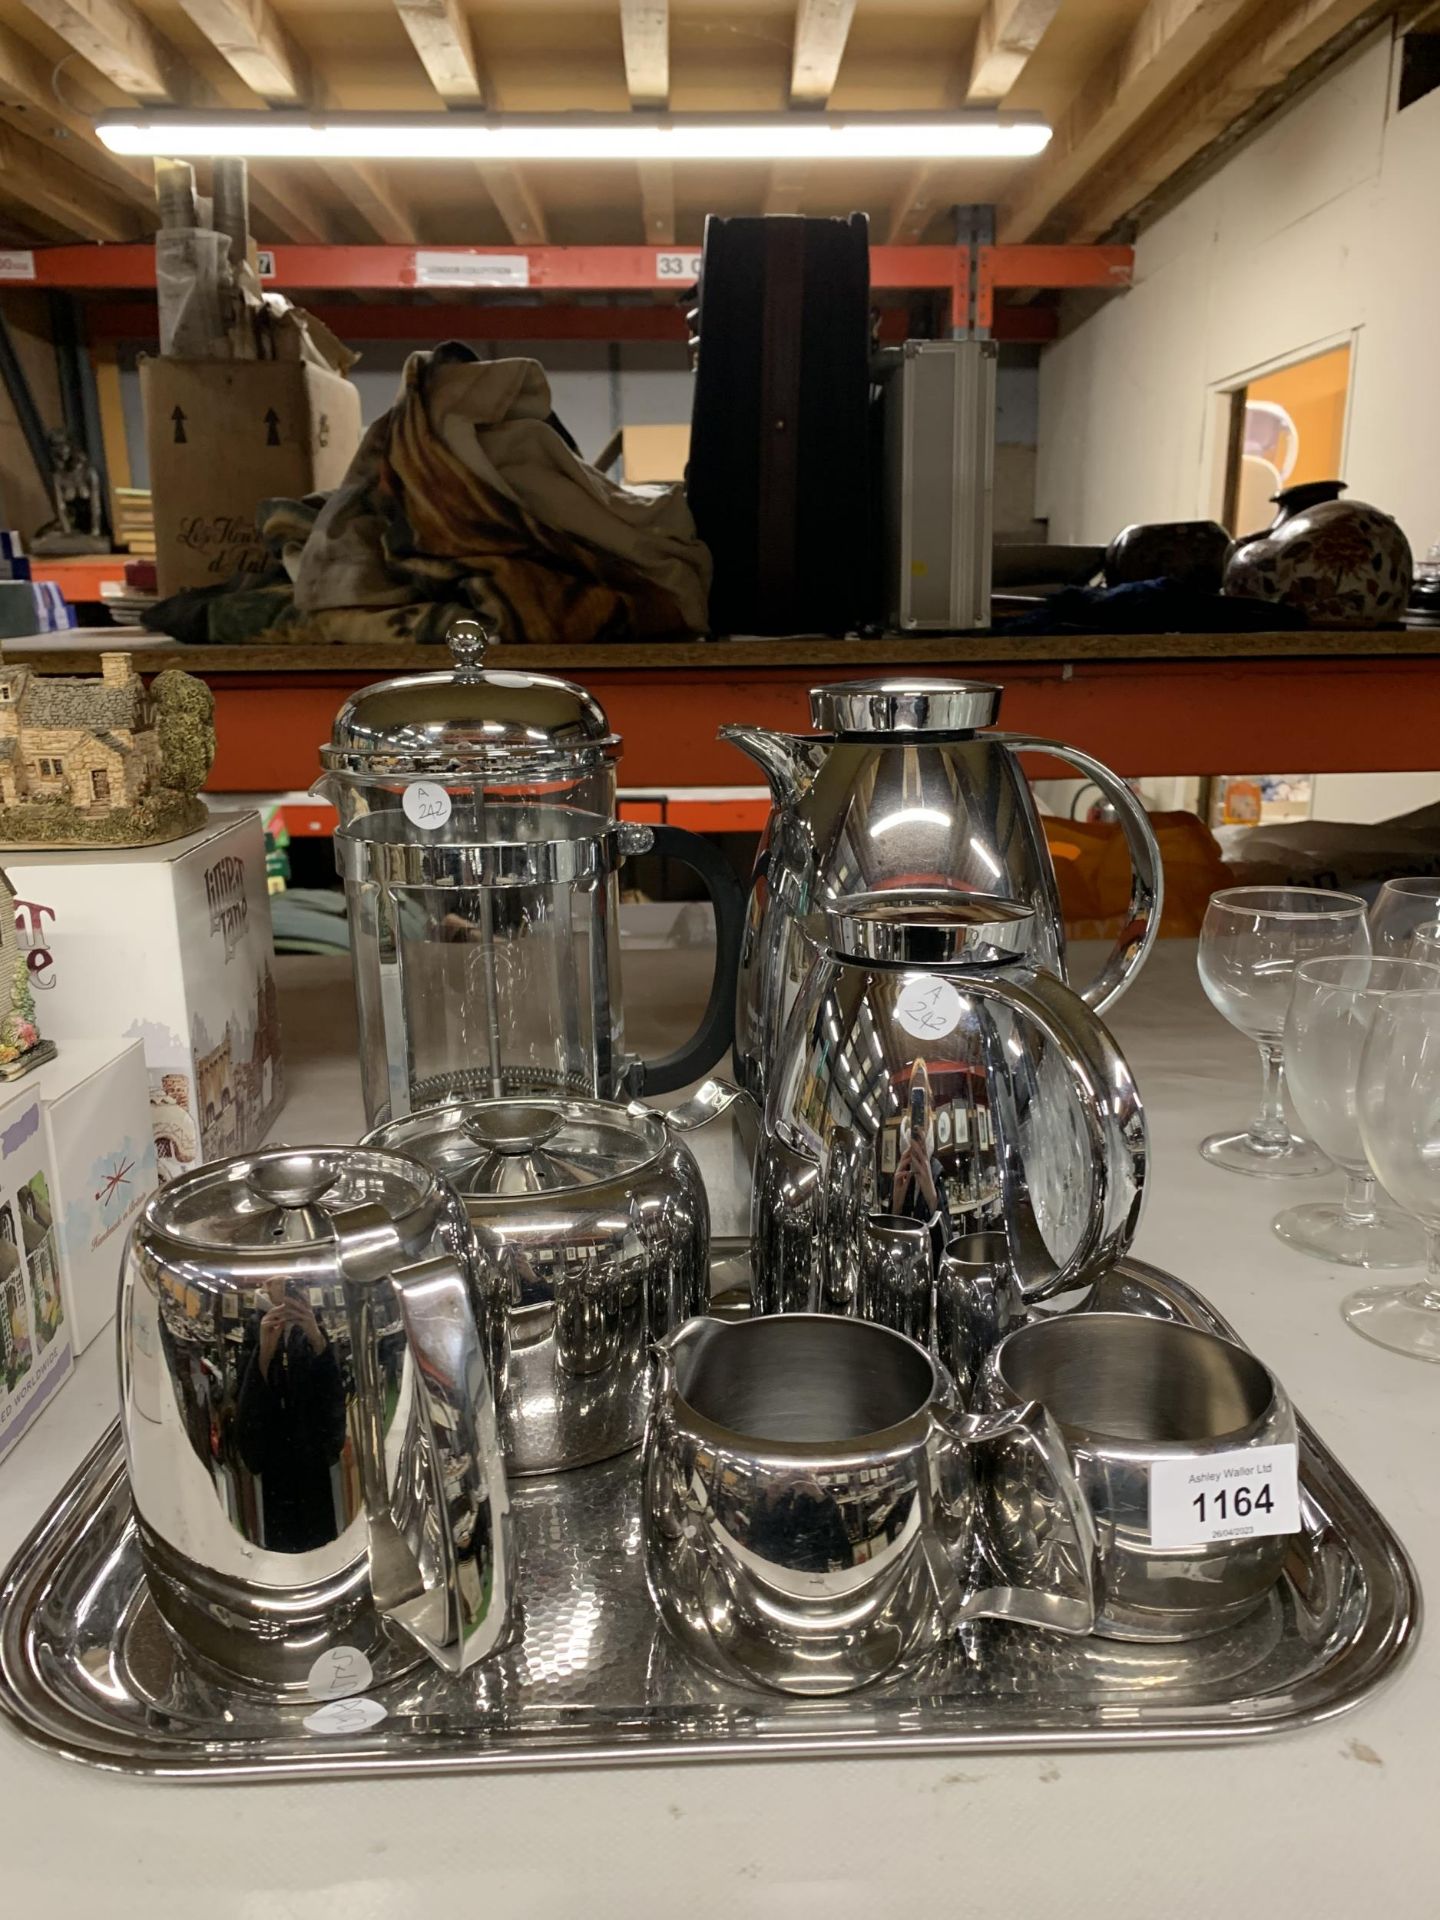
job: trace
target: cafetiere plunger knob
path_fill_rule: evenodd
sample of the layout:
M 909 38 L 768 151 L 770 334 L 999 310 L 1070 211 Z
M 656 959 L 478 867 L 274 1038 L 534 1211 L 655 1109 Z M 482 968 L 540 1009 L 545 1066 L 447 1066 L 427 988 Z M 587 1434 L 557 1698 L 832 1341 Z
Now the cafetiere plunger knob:
M 464 618 L 455 620 L 448 629 L 446 639 L 459 678 L 478 678 L 485 652 L 495 641 L 494 632 L 481 621 Z

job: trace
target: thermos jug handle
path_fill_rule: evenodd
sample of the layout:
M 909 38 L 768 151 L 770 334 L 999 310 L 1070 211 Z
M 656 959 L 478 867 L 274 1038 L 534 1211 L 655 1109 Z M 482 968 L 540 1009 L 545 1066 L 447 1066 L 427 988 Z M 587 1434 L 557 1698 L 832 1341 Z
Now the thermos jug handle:
M 1102 1013 L 1125 992 L 1148 955 L 1159 930 L 1163 901 L 1163 869 L 1158 844 L 1145 810 L 1126 783 L 1102 763 L 1068 745 L 1044 739 L 1007 733 L 988 735 L 1014 753 L 1033 752 L 1065 761 L 1086 777 L 1114 807 L 1127 843 L 1132 869 L 1132 887 L 1126 923 L 1099 974 L 1079 992 L 1087 1007 Z
M 997 1618 L 1078 1636 L 1093 1630 L 1099 1553 L 1097 1529 L 1087 1498 L 1078 1483 L 1063 1439 L 1051 1416 L 1036 1402 L 986 1413 L 957 1415 L 932 1407 L 932 1449 L 939 1453 L 933 1497 L 941 1508 L 930 1534 L 950 1548 L 947 1604 L 955 1619 Z M 957 1488 L 958 1498 L 946 1500 L 947 1488 Z
M 703 837 L 676 826 L 663 824 L 653 827 L 653 853 L 681 861 L 700 876 L 714 910 L 716 933 L 716 959 L 709 998 L 697 1032 L 684 1046 L 656 1060 L 637 1062 L 631 1073 L 628 1090 L 635 1095 L 653 1096 L 682 1088 L 709 1071 L 731 1047 L 733 1041 L 737 976 L 746 915 L 746 895 L 724 855 Z
M 440 1256 L 405 1264 L 399 1235 L 385 1210 L 369 1202 L 332 1215 L 351 1326 L 358 1418 L 357 1447 L 368 1522 L 372 1590 L 378 1607 L 447 1671 L 459 1673 L 501 1647 L 506 1636 L 513 1579 L 506 1482 L 496 1432 L 491 1390 L 464 1271 L 452 1257 Z M 375 1322 L 376 1292 L 387 1283 L 393 1290 L 407 1341 L 428 1485 L 426 1538 L 435 1541 L 439 1566 L 429 1583 L 392 1513 L 384 1446 L 384 1380 L 379 1366 Z
M 1040 1301 L 1084 1284 L 1127 1251 L 1140 1218 L 1147 1167 L 1147 1138 L 1143 1111 L 1130 1067 L 1106 1028 L 1075 992 L 1047 973 L 1034 972 L 1022 982 L 971 974 L 964 979 L 965 994 L 1003 1002 L 1036 1028 L 1055 1049 L 1073 1084 L 1088 1141 L 1092 1178 L 1085 1228 L 1070 1258 L 1055 1273 L 1039 1276 L 1021 1269 L 1019 1277 L 1026 1302 Z M 1017 1263 L 1026 1259 L 1027 1237 L 1016 1235 L 1013 1245 Z

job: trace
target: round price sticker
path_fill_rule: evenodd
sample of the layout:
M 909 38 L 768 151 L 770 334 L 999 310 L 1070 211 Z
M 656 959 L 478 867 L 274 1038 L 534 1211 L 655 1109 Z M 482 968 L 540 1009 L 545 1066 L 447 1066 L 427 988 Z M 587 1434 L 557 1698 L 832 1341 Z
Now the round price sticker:
M 444 826 L 450 818 L 452 807 L 450 795 L 442 785 L 428 781 L 416 781 L 407 786 L 402 797 L 402 807 L 405 815 L 413 824 L 424 829 L 434 830 Z
M 941 977 L 918 974 L 909 977 L 902 985 L 896 1003 L 896 1020 L 905 1031 L 920 1040 L 939 1040 L 950 1034 L 960 1022 L 962 1011 L 962 997 L 953 983 Z
M 378 1701 L 368 1698 L 334 1700 L 305 1716 L 302 1724 L 310 1731 L 321 1734 L 354 1734 L 376 1726 L 387 1717 L 387 1709 Z
M 314 1662 L 307 1677 L 306 1691 L 310 1698 L 322 1701 L 333 1701 L 364 1692 L 373 1682 L 373 1668 L 363 1650 L 352 1646 L 338 1645 L 326 1649 Z

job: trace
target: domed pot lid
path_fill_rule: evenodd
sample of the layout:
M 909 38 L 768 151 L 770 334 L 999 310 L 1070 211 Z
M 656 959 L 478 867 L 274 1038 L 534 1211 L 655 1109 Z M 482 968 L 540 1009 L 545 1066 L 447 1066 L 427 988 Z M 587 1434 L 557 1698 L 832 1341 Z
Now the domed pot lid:
M 453 622 L 447 638 L 454 669 L 390 679 L 358 690 L 340 709 L 320 761 L 329 770 L 377 773 L 495 771 L 497 758 L 539 759 L 616 758 L 621 747 L 599 702 L 582 687 L 551 676 L 482 667 L 481 660 L 491 637 L 478 621 Z
M 668 1136 L 661 1118 L 643 1108 L 599 1101 L 507 1098 L 449 1102 L 382 1125 L 367 1136 L 366 1144 L 410 1154 L 450 1182 L 469 1202 L 575 1193 L 633 1175 L 653 1161 L 664 1148 Z

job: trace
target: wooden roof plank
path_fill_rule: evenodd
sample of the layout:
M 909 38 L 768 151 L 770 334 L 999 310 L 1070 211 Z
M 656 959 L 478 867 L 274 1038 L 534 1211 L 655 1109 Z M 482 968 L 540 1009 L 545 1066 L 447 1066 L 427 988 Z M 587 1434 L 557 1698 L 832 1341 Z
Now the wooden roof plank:
M 101 191 L 94 181 L 59 160 L 48 150 L 5 125 L 0 127 L 0 191 L 50 218 L 70 232 L 87 240 L 130 241 L 138 237 L 139 213 L 122 206 Z
M 976 32 L 965 95 L 968 104 L 995 105 L 1007 98 L 1059 11 L 1060 0 L 988 0 Z
M 1217 140 L 1268 93 L 1281 86 L 1305 62 L 1357 23 L 1378 12 L 1374 0 L 1300 0 L 1280 10 L 1271 5 L 1247 24 L 1236 40 L 1191 78 L 1173 111 L 1157 111 L 1085 181 L 1065 209 L 1067 238 L 1079 241 L 1095 240 L 1151 197 L 1178 171 Z
M 826 107 L 835 86 L 855 12 L 856 0 L 799 0 L 795 21 L 790 88 L 791 105 L 807 107 Z
M 185 14 L 249 88 L 268 102 L 292 106 L 304 102 L 308 83 L 304 62 L 285 27 L 268 0 L 178 0 Z
M 483 104 L 484 88 L 470 25 L 456 0 L 393 0 L 403 24 L 436 92 L 448 103 L 464 104 L 473 107 Z
M 548 227 L 542 206 L 531 186 L 514 167 L 506 163 L 478 163 L 478 170 L 484 185 L 514 244 L 519 245 L 547 244 Z
M 128 0 L 20 0 L 26 9 L 128 94 L 143 100 L 163 101 L 172 97 L 173 56 L 154 29 Z
M 1023 242 L 1044 234 L 1047 221 L 1093 170 L 1126 138 L 1174 82 L 1212 50 L 1251 5 L 1251 0 L 1149 0 L 1122 46 L 1087 83 L 1059 123 L 1043 156 L 1025 172 L 1020 192 L 1000 206 L 996 238 L 1001 242 Z
M 668 106 L 670 85 L 669 56 L 670 23 L 669 0 L 620 0 L 622 43 L 627 85 L 632 106 L 636 108 L 656 109 Z

